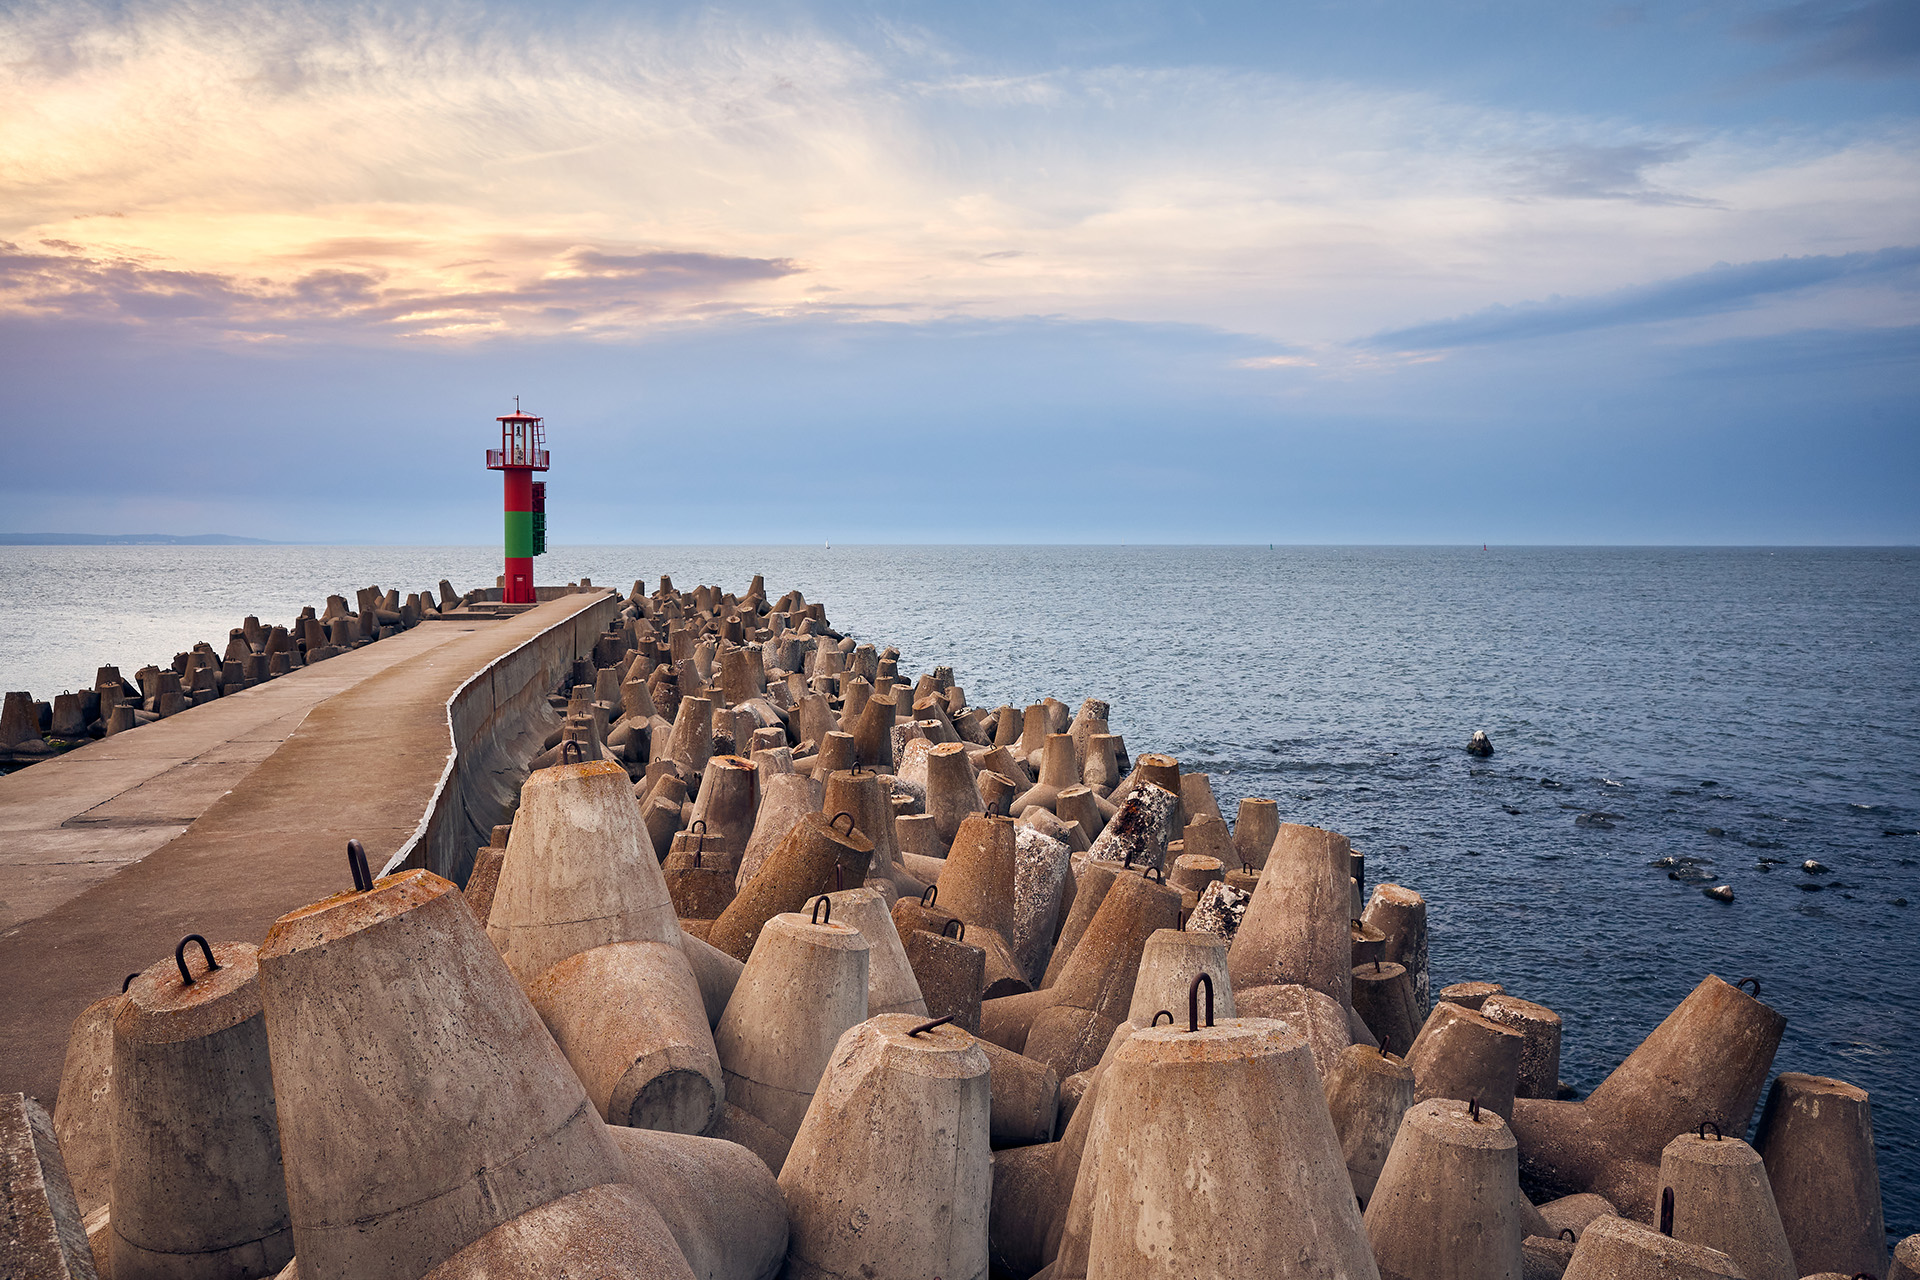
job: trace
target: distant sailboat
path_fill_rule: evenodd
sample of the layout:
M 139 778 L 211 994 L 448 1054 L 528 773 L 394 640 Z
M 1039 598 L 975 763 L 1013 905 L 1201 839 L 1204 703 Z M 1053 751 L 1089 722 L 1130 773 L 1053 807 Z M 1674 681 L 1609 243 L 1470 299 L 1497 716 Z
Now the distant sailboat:
M 825 549 L 831 549 L 830 539 L 824 542 Z

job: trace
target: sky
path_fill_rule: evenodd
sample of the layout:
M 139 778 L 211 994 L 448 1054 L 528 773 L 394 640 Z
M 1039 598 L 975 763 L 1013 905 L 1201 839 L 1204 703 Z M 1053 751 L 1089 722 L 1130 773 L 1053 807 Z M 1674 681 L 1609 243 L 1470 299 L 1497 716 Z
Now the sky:
M 0 0 L 0 531 L 230 533 L 299 541 L 485 543 L 499 538 L 499 478 L 481 460 L 514 396 L 548 420 L 551 542 L 1913 543 L 1920 540 L 1920 0 L 1538 4 L 1537 0 L 1341 0 L 1337 2 L 681 4 Z

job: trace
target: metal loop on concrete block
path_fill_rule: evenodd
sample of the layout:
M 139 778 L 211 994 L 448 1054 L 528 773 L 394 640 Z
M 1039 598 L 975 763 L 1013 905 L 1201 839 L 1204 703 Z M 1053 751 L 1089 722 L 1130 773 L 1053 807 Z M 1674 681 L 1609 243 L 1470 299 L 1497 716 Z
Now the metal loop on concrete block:
M 1716 1141 L 1723 1139 L 1723 1135 L 1720 1127 L 1717 1122 L 1709 1119 L 1703 1119 L 1697 1129 L 1698 1138 L 1705 1140 L 1708 1128 L 1713 1131 L 1713 1136 Z
M 1169 1010 L 1163 1009 L 1155 1012 L 1149 1026 L 1159 1026 L 1159 1017 L 1166 1017 L 1168 1026 L 1172 1026 L 1175 1021 L 1173 1013 Z
M 140 976 L 138 972 L 127 974 L 123 982 L 121 990 L 123 995 L 127 992 L 131 984 L 136 978 Z
M 840 819 L 844 817 L 848 820 L 847 834 L 851 835 L 855 828 L 855 817 L 848 811 L 839 811 L 830 821 L 830 828 L 837 833 L 838 829 L 837 825 Z
M 937 900 L 937 885 L 928 885 L 920 897 L 921 906 L 931 908 Z
M 814 924 L 831 923 L 831 901 L 829 896 L 822 894 L 813 901 L 810 917 L 810 922 Z
M 182 939 L 175 949 L 175 960 L 184 985 L 193 985 L 195 980 L 190 974 L 185 958 L 187 944 L 197 942 L 201 948 L 206 964 L 206 971 L 210 972 L 220 969 L 219 965 L 215 959 L 209 943 L 203 935 L 194 934 Z
M 568 738 L 562 742 L 560 760 L 561 764 L 580 762 L 585 760 L 584 746 L 576 740 Z
M 1211 1029 L 1215 1024 L 1215 1004 L 1214 985 L 1210 974 L 1203 972 L 1196 974 L 1189 988 L 1189 1033 L 1195 1033 L 1199 1028 L 1199 997 L 1200 987 L 1204 984 L 1206 991 L 1206 1011 L 1205 1026 Z
M 944 1016 L 919 1024 L 909 1030 L 908 1035 L 913 1036 L 918 1036 L 938 1027 L 953 1021 L 955 1015 L 949 1014 Z
M 942 928 L 942 936 L 952 936 L 958 941 L 964 941 L 965 923 L 956 917 L 948 920 Z
M 1141 869 L 1143 877 L 1152 877 L 1158 883 L 1163 885 L 1166 883 L 1164 869 L 1157 867 L 1146 867 Z
M 1659 1229 L 1661 1234 L 1672 1238 L 1674 1225 L 1675 1201 L 1673 1187 L 1667 1187 L 1662 1189 L 1659 1222 Z
M 1389 1056 L 1390 1052 L 1391 1036 L 1386 1034 L 1382 1034 L 1378 1036 L 1378 1051 L 1382 1057 Z
M 347 849 L 347 853 L 354 889 L 358 892 L 370 891 L 374 886 L 374 881 L 363 845 L 358 839 L 349 839 Z
M 1578 1237 L 1577 1232 L 1571 1227 L 1560 1229 L 1559 1236 L 1560 1239 L 1577 1243 Z
M 1752 995 L 1756 1000 L 1760 998 L 1761 990 L 1760 978 L 1751 976 L 1740 980 L 1735 984 L 1736 988 L 1743 988 L 1750 984 L 1752 985 Z
M 1475 1124 L 1479 1123 L 1480 1108 L 1477 1093 L 1469 1101 L 1468 1111 L 1470 1120 Z

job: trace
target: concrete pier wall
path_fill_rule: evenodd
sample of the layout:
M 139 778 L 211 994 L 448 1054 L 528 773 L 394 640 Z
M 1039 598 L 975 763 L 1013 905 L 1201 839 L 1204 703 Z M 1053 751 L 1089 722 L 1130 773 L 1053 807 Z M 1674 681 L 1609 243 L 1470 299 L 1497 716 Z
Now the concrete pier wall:
M 416 833 L 391 858 L 380 874 L 421 867 L 464 885 L 477 848 L 488 843 L 493 825 L 507 820 L 527 775 L 526 763 L 562 720 L 546 700 L 575 658 L 591 653 L 595 639 L 619 617 L 621 597 L 612 593 L 526 641 L 469 677 L 447 701 L 447 715 L 453 749 Z

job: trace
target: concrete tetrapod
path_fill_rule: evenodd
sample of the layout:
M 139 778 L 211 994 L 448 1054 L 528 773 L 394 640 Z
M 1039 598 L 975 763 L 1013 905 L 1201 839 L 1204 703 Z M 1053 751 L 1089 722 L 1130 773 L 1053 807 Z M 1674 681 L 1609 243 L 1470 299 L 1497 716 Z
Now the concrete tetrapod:
M 1479 1011 L 1489 1021 L 1519 1031 L 1524 1040 L 1516 1081 L 1516 1097 L 1556 1098 L 1558 1088 L 1562 1029 L 1561 1017 L 1547 1007 L 1506 994 L 1496 994 L 1483 1001 Z
M 109 1201 L 112 1167 L 112 1132 L 113 1018 L 124 997 L 117 993 L 88 1005 L 76 1018 L 70 1032 L 53 1120 L 65 1166 L 82 1215 Z
M 902 945 L 932 1018 L 951 1017 L 955 1024 L 973 1034 L 980 1033 L 982 1020 L 982 994 L 985 983 L 986 951 L 964 941 L 964 923 L 954 919 L 951 923 L 952 936 L 936 934 L 925 929 L 910 929 L 902 936 Z M 912 901 L 904 898 L 899 903 Z
M 1469 1009 L 1443 1001 L 1437 1004 L 1404 1058 L 1416 1079 L 1416 1102 L 1441 1097 L 1466 1102 L 1477 1099 L 1480 1107 L 1507 1119 L 1513 1114 L 1518 1069 L 1525 1042 L 1521 1032 L 1496 1024 Z
M 1051 1066 L 1063 1078 L 1094 1064 L 1131 1007 L 1140 958 L 1149 937 L 1158 929 L 1177 927 L 1180 908 L 1179 891 L 1141 875 L 1121 873 L 1105 897 L 1096 916 L 1052 988 L 1046 994 L 1052 1002 L 1034 1016 L 1020 1051 Z
M 766 921 L 714 1036 L 725 1074 L 727 1098 L 789 1140 L 798 1130 L 837 1041 L 848 1028 L 867 1020 L 869 943 L 854 926 L 791 912 Z
M 798 911 L 818 896 L 865 883 L 875 847 L 844 812 L 832 817 L 812 812 L 795 825 L 782 844 L 716 920 L 708 939 L 711 945 L 743 961 L 748 960 L 767 921 L 780 914 Z
M 1739 1138 L 1706 1137 L 1701 1134 L 1682 1134 L 1663 1150 L 1660 1172 L 1663 1205 L 1666 1192 L 1672 1192 L 1671 1234 L 1675 1239 L 1716 1248 L 1731 1257 L 1749 1280 L 1798 1280 L 1799 1276 L 1760 1154 Z
M 965 743 L 944 743 L 929 750 L 926 757 L 927 777 L 926 813 L 933 818 L 937 837 L 944 844 L 950 847 L 964 820 L 971 816 L 982 814 L 986 811 L 975 781 L 975 771 L 968 758 Z
M 415 1280 L 500 1225 L 535 1207 L 624 1176 L 618 1152 L 574 1072 L 452 883 L 417 869 L 381 879 L 371 891 L 342 893 L 277 919 L 259 953 L 260 978 L 295 1244 L 302 1280 Z
M 1505 1123 L 1496 1114 L 1450 1098 L 1416 1102 L 1406 1113 L 1365 1210 L 1366 1229 L 1383 1280 L 1520 1280 L 1522 1243 L 1530 1216 L 1517 1179 L 1517 1144 Z
M 829 894 L 833 919 L 857 928 L 869 943 L 868 1017 L 889 1013 L 906 1013 L 926 1018 L 927 1006 L 884 897 L 878 890 L 863 887 Z
M 1347 1184 L 1339 1143 L 1305 1041 L 1278 1022 L 1258 1019 L 1226 1020 L 1192 1029 L 1184 1007 L 1177 1026 L 1137 1030 L 1117 1049 L 1103 1076 L 1075 1199 L 1085 1190 L 1089 1201 L 1086 1275 L 1107 1280 L 1299 1277 L 1370 1280 L 1378 1276 L 1358 1207 Z
M 0 1095 L 0 1274 L 25 1280 L 95 1280 L 97 1274 L 81 1212 L 69 1180 L 51 1118 L 37 1102 L 19 1093 Z
M 1745 1133 L 1787 1020 L 1781 1014 L 1711 974 L 1582 1102 L 1517 1099 L 1511 1121 L 1521 1149 L 1522 1174 L 1530 1186 L 1551 1195 L 1590 1191 L 1606 1196 L 1624 1216 L 1652 1222 L 1658 1195 L 1657 1178 L 1661 1151 L 1672 1138 L 1709 1120 L 1727 1133 Z
M 788 1222 L 784 1197 L 775 1178 L 761 1160 L 744 1146 L 714 1138 L 617 1127 L 609 1130 L 626 1163 L 628 1184 L 638 1189 L 663 1220 L 698 1280 L 771 1280 L 784 1264 L 788 1238 Z
M 951 1025 L 928 1027 L 912 1015 L 880 1015 L 849 1030 L 839 1039 L 779 1177 L 791 1213 L 787 1275 L 794 1280 L 985 1280 L 988 1268 L 988 1227 L 991 1189 L 989 1063 L 973 1037 Z
M 1013 887 L 1013 954 L 1022 975 L 1031 986 L 1038 983 L 1044 973 L 1063 910 L 1072 889 L 1071 850 L 1065 843 L 1030 825 L 1015 824 L 1016 866 Z
M 1233 840 L 1242 865 L 1256 872 L 1263 868 L 1279 829 L 1278 807 L 1274 800 L 1249 797 L 1241 800 L 1233 829 Z
M 1143 948 L 1126 1020 L 1138 1029 L 1152 1025 L 1159 1010 L 1177 1014 L 1183 1009 L 1196 975 L 1206 973 L 1211 981 L 1216 1015 L 1222 1019 L 1236 1017 L 1234 998 L 1226 967 L 1227 947 L 1216 935 L 1189 933 L 1176 929 L 1159 929 L 1150 935 Z
M 540 1205 L 495 1228 L 425 1274 L 420 1280 L 502 1280 L 506 1277 L 541 1276 L 587 1280 L 692 1280 L 694 1273 L 661 1216 L 636 1187 L 617 1183 L 595 1186 Z M 300 1280 L 308 1280 L 304 1255 L 300 1262 Z
M 1115 863 L 1143 870 L 1158 870 L 1164 866 L 1167 842 L 1175 835 L 1179 803 L 1177 795 L 1151 782 L 1144 782 L 1129 794 L 1093 842 L 1084 860 L 1087 865 L 1097 862 Z
M 1896 1246 L 1886 1280 L 1920 1280 L 1920 1234 L 1908 1236 Z
M 1052 987 L 1093 919 L 1120 872 L 1113 866 L 1088 862 L 1079 870 L 1075 880 L 1074 898 L 1039 986 L 1043 989 Z
M 1615 1216 L 1597 1218 L 1581 1233 L 1563 1280 L 1707 1280 L 1744 1277 L 1741 1269 L 1728 1255 L 1710 1247 L 1676 1240 L 1639 1223 Z
M 777 775 L 768 779 L 757 813 L 755 824 L 735 874 L 735 890 L 747 884 L 805 816 L 820 809 L 817 793 L 817 784 L 810 776 L 795 774 Z
M 866 875 L 866 881 L 890 881 L 893 889 L 891 896 L 920 896 L 926 885 L 903 869 L 895 824 L 895 813 L 889 789 L 880 775 L 864 771 L 840 771 L 826 775 L 823 812 L 832 816 L 843 812 L 851 814 L 856 828 L 873 843 L 874 849 Z
M 1294 982 L 1323 992 L 1346 1008 L 1351 1006 L 1351 971 L 1349 845 L 1345 837 L 1333 831 L 1292 823 L 1282 824 L 1249 907 L 1233 939 L 1228 966 L 1237 989 Z
M 542 769 L 532 774 L 523 787 L 485 931 L 522 985 L 571 955 L 613 942 L 648 941 L 678 945 L 681 934 L 671 898 L 623 768 L 611 762 L 597 761 Z
M 1376 886 L 1361 917 L 1364 924 L 1382 931 L 1386 936 L 1381 959 L 1403 965 L 1411 978 L 1419 1017 L 1424 1020 L 1430 1010 L 1429 950 L 1425 900 L 1418 892 L 1395 884 L 1384 883 Z
M 1755 1138 L 1796 1266 L 1802 1275 L 1818 1271 L 1884 1275 L 1887 1265 L 1884 1219 L 1875 1154 L 1870 1100 L 1866 1091 L 1842 1080 L 1784 1071 L 1774 1079 Z
M 1406 1112 L 1414 1101 L 1414 1075 L 1401 1060 L 1370 1046 L 1354 1045 L 1344 1050 L 1337 1066 L 1323 1079 L 1329 1108 L 1339 1138 L 1354 1192 L 1363 1206 L 1370 1200 Z
M 590 1099 L 609 1124 L 690 1134 L 705 1133 L 717 1118 L 725 1096 L 723 1075 L 697 981 L 681 948 L 666 943 L 626 942 L 595 948 L 558 963 L 527 986 L 528 997 L 585 1086 Z
M 977 814 L 967 817 L 957 830 L 939 885 L 939 906 L 967 924 L 967 941 L 986 951 L 986 985 L 984 998 L 990 999 L 1031 989 L 1013 949 L 1016 924 L 1014 896 L 1017 871 L 1017 837 L 1014 821 L 1003 816 Z
M 1412 981 L 1404 967 L 1394 962 L 1377 961 L 1369 964 L 1356 965 L 1351 972 L 1353 1009 L 1381 1044 L 1404 1051 L 1414 1042 L 1424 1022 L 1414 995 Z
M 990 1140 L 995 1149 L 1052 1142 L 1059 1111 L 1059 1077 L 1050 1067 L 981 1037 L 975 1040 L 987 1055 L 992 1070 Z
M 168 958 L 133 979 L 114 1017 L 113 1114 L 110 1253 L 113 1275 L 127 1279 L 197 1277 L 237 1280 L 279 1270 L 294 1253 L 265 1017 L 262 1012 L 258 950 L 246 942 L 209 945 L 194 937 Z
M 1307 1038 L 1323 1082 L 1335 1071 L 1343 1053 L 1353 1043 L 1348 1016 L 1332 998 L 1319 991 L 1297 984 L 1277 984 L 1236 991 L 1235 999 L 1239 1016 L 1280 1019 Z
M 725 849 L 729 865 L 737 865 L 742 861 L 755 826 L 759 799 L 758 771 L 752 761 L 739 755 L 714 755 L 707 761 L 688 824 L 705 823 L 704 829 L 716 849 Z

